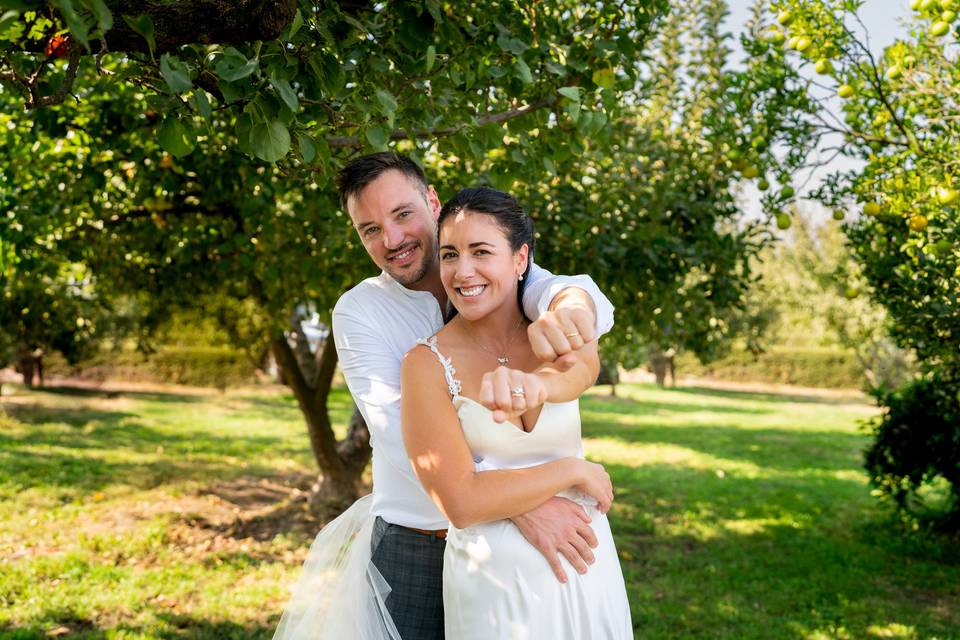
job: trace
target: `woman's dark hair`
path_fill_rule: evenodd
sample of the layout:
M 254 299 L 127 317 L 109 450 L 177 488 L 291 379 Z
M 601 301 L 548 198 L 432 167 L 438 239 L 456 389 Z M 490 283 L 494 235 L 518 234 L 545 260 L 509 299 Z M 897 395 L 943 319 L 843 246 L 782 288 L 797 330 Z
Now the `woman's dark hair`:
M 533 222 L 515 198 L 504 192 L 488 187 L 464 188 L 444 204 L 440 211 L 437 223 L 438 238 L 444 223 L 447 218 L 461 212 L 486 215 L 493 217 L 506 236 L 512 250 L 516 253 L 525 243 L 528 247 L 528 257 L 526 269 L 523 274 L 523 279 L 518 284 L 518 304 L 523 315 L 527 319 L 523 309 L 522 296 L 533 261 L 535 244 L 535 231 Z M 456 312 L 454 308 L 449 314 L 451 318 Z

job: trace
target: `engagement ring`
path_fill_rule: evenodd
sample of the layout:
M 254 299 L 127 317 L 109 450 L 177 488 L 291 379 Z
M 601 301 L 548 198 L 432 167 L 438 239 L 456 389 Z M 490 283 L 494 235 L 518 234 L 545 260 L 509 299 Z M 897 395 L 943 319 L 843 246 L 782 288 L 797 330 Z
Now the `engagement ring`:
M 525 392 L 523 386 L 519 386 L 511 388 L 511 395 L 514 397 L 525 397 Z

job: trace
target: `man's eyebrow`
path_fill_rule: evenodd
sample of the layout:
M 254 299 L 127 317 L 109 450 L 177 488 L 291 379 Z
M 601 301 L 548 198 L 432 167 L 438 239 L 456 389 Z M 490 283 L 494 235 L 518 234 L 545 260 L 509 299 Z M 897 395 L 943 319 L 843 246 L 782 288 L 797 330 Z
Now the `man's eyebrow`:
M 411 202 L 406 202 L 397 205 L 391 210 L 391 214 L 394 214 L 406 209 L 410 209 L 414 207 L 414 204 Z
M 357 230 L 362 230 L 368 226 L 375 224 L 371 221 L 367 221 L 357 224 L 356 226 Z

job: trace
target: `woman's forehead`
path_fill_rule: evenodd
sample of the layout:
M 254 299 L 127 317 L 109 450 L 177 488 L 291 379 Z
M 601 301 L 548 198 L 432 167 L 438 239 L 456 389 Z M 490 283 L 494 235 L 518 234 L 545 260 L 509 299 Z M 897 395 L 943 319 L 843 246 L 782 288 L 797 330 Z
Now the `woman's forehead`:
M 447 236 L 454 233 L 460 234 L 465 233 L 472 235 L 481 235 L 489 241 L 492 233 L 498 238 L 506 239 L 506 234 L 493 215 L 480 212 L 475 212 L 467 210 L 461 210 L 445 220 L 440 230 L 440 236 Z

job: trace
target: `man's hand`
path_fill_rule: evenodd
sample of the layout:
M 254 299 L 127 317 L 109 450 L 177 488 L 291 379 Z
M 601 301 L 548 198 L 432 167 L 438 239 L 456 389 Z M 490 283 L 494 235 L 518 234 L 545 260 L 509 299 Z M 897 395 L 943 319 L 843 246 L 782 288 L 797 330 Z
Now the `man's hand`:
M 590 525 L 590 518 L 581 506 L 565 498 L 554 497 L 532 511 L 510 519 L 526 539 L 547 559 L 557 578 L 562 583 L 567 583 L 567 577 L 559 557 L 561 553 L 579 573 L 585 574 L 588 566 L 595 561 L 592 549 L 597 547 L 598 541 Z
M 561 291 L 553 300 L 548 310 L 543 313 L 527 329 L 531 346 L 534 352 L 543 362 L 552 363 L 561 371 L 568 369 L 576 362 L 575 357 L 570 354 L 596 339 L 596 314 L 592 300 L 586 292 L 576 287 L 571 287 Z

